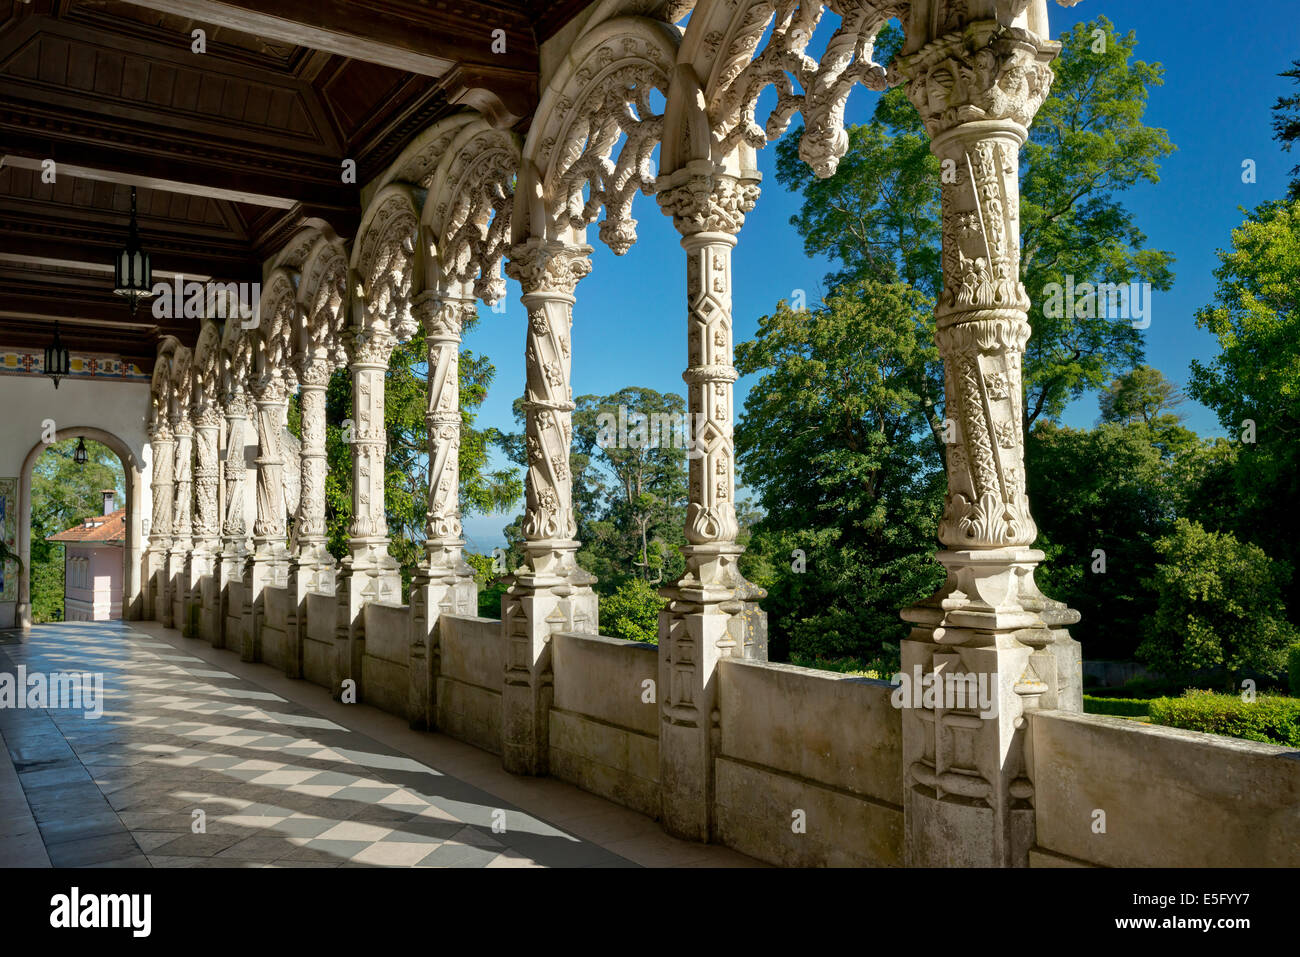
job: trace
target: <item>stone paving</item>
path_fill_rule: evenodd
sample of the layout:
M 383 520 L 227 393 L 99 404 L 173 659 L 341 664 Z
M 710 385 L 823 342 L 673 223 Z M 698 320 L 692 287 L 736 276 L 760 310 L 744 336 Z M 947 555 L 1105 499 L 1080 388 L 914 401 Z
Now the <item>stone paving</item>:
M 548 866 L 627 867 L 635 862 L 551 824 L 481 789 L 203 659 L 140 628 L 113 623 L 37 626 L 27 640 L 0 639 L 0 673 L 90 672 L 103 674 L 103 715 L 94 719 L 77 710 L 0 707 L 0 866 L 27 865 L 137 867 L 337 867 L 341 866 L 482 867 Z M 194 833 L 199 816 L 205 829 Z

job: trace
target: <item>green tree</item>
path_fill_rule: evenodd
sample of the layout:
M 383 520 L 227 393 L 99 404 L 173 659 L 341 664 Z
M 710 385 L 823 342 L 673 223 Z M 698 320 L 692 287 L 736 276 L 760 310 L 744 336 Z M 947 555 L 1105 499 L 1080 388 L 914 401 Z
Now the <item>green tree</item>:
M 1142 338 L 1138 328 L 1103 316 L 1047 315 L 1043 307 L 1050 283 L 1145 282 L 1162 291 L 1172 285 L 1171 253 L 1145 248 L 1146 238 L 1119 196 L 1139 182 L 1158 182 L 1158 162 L 1174 149 L 1165 131 L 1143 123 L 1149 88 L 1162 84 L 1162 67 L 1135 59 L 1136 35 L 1117 33 L 1111 21 L 1101 17 L 1063 34 L 1051 93 L 1039 110 L 1021 154 L 1020 220 L 1023 281 L 1034 303 L 1029 317 L 1034 331 L 1023 363 L 1027 425 L 1042 417 L 1057 419 L 1068 403 L 1142 360 Z M 933 297 L 941 283 L 939 252 L 939 168 L 915 110 L 900 86 L 881 96 L 870 125 L 849 128 L 849 150 L 835 176 L 819 181 L 797 155 L 800 130 L 793 130 L 778 146 L 777 180 L 805 197 L 800 213 L 793 217 L 809 254 L 827 254 L 844 268 L 827 279 L 834 286 L 855 275 L 906 283 Z M 881 35 L 884 55 L 897 48 L 899 36 L 896 30 Z M 1093 33 L 1099 29 L 1106 40 L 1100 53 Z
M 658 616 L 666 604 L 653 585 L 638 577 L 633 576 L 626 579 L 611 593 L 602 597 L 600 607 L 600 630 L 605 636 L 646 643 L 655 643 L 658 639 Z
M 1157 611 L 1150 621 L 1137 657 L 1164 672 L 1224 671 L 1231 682 L 1245 673 L 1254 672 L 1276 678 L 1285 672 L 1287 649 L 1298 637 L 1297 629 L 1286 620 L 1285 596 L 1292 572 L 1286 563 L 1274 561 L 1254 544 L 1240 542 L 1230 534 L 1206 531 L 1201 525 L 1179 518 L 1170 534 L 1155 543 L 1160 557 L 1152 583 L 1158 597 Z
M 932 301 L 904 284 L 863 279 L 834 293 L 815 309 L 795 310 L 782 301 L 773 313 L 760 319 L 756 339 L 738 344 L 736 364 L 741 373 L 760 376 L 748 395 L 736 431 L 737 459 L 764 515 L 756 522 L 743 570 L 769 591 L 770 655 L 780 661 L 790 654 L 812 657 L 875 656 L 905 632 L 897 610 L 932 592 L 943 576 L 930 559 L 943 491 L 940 367 L 932 335 Z
M 1292 505 L 1300 491 L 1300 300 L 1300 203 L 1268 203 L 1249 213 L 1244 223 L 1232 233 L 1232 250 L 1220 251 L 1215 301 L 1196 312 L 1196 323 L 1217 337 L 1220 352 L 1211 362 L 1192 361 L 1188 392 L 1214 411 L 1238 447 L 1232 467 L 1233 493 L 1238 501 L 1236 522 L 1228 529 L 1294 567 L 1297 557 Z
M 1035 575 L 1045 592 L 1081 612 L 1082 620 L 1071 628 L 1071 635 L 1082 642 L 1088 658 L 1130 659 L 1136 649 L 1142 624 L 1155 610 L 1156 599 L 1147 582 L 1158 561 L 1154 543 L 1171 528 L 1180 501 L 1181 472 L 1174 457 L 1163 455 L 1156 430 L 1142 420 L 1126 423 L 1104 422 L 1092 430 L 1061 427 L 1049 421 L 1040 421 L 1026 436 L 1027 486 L 1040 535 L 1036 544 L 1048 556 Z
M 1300 92 L 1278 98 L 1273 108 L 1274 115 L 1273 122 L 1274 138 L 1281 143 L 1284 151 L 1290 152 L 1296 141 L 1300 139 Z M 1286 197 L 1290 201 L 1300 201 L 1300 163 L 1290 170 L 1291 179 Z M 1292 79 L 1296 84 L 1300 84 L 1300 58 L 1292 61 L 1292 67 L 1278 75 Z
M 1102 393 L 1099 402 L 1102 422 L 1129 424 L 1139 421 L 1149 425 L 1179 420 L 1179 416 L 1173 410 L 1185 401 L 1175 385 L 1167 380 L 1159 369 L 1143 364 L 1116 378 Z
M 35 462 L 32 479 L 32 523 L 30 580 L 33 621 L 40 622 L 61 620 L 64 612 L 64 545 L 47 541 L 49 536 L 57 534 L 103 512 L 102 490 L 115 489 L 117 502 L 124 502 L 125 478 L 120 460 L 115 453 L 98 442 L 86 439 L 87 463 L 79 466 L 73 459 L 79 439 L 68 439 L 50 444 Z

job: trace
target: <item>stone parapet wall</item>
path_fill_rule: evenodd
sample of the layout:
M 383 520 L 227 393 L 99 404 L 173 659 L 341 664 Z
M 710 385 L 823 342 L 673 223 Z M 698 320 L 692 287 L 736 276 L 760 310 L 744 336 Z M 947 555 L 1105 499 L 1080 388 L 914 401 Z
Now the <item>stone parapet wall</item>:
M 437 676 L 435 693 L 437 730 L 496 754 L 502 754 L 502 691 L 504 683 L 506 643 L 500 620 L 471 616 L 442 615 L 439 625 L 440 669 Z
M 549 716 L 550 774 L 626 806 L 657 818 L 660 810 L 659 759 L 658 655 L 656 646 L 590 635 L 561 633 L 552 637 L 554 695 Z
M 384 711 L 404 717 L 407 713 L 409 678 L 408 660 L 409 654 L 410 606 L 371 602 L 364 607 L 365 629 L 364 650 L 361 657 L 361 700 Z
M 1116 717 L 1044 711 L 1031 713 L 1028 754 L 1036 814 L 1036 846 L 1030 856 L 1031 866 L 1086 865 L 1121 867 L 1300 867 L 1300 752 L 1290 748 L 1141 723 Z
M 1294 749 L 1144 724 L 1121 718 L 1042 710 L 1028 712 L 1024 740 L 1034 832 L 1030 866 L 1300 867 L 1300 761 Z M 799 667 L 738 658 L 722 658 L 716 671 L 716 709 L 711 716 L 715 745 L 706 789 L 711 840 L 781 866 L 903 866 L 907 835 L 905 789 L 910 786 L 903 762 L 903 712 L 893 705 L 890 683 Z M 674 782 L 663 774 L 664 676 L 659 646 L 559 631 L 549 636 L 548 668 L 541 674 L 549 775 L 660 820 Z M 504 752 L 508 641 L 502 620 L 441 614 L 429 649 L 413 642 L 415 614 L 409 605 L 370 602 L 364 605 L 359 681 L 360 700 L 392 714 L 412 718 L 414 667 L 429 670 L 433 700 L 423 703 L 435 730 L 498 755 Z M 294 595 L 283 587 L 264 587 L 258 641 L 260 661 L 287 670 L 291 629 L 302 636 L 302 678 L 332 689 L 340 673 L 339 604 L 334 595 L 308 593 L 302 606 L 306 621 L 297 621 Z M 245 586 L 236 579 L 227 585 L 225 635 L 197 637 L 239 651 Z M 220 599 L 214 578 L 199 579 L 201 622 L 215 621 Z M 942 844 L 949 836 L 925 833 L 924 839 Z

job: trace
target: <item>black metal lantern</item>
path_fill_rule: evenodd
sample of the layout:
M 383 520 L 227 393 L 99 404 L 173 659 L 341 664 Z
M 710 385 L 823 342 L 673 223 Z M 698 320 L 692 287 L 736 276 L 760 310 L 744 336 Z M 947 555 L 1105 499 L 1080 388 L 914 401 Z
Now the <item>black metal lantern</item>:
M 70 370 L 70 352 L 63 344 L 59 332 L 58 324 L 56 321 L 53 342 L 45 348 L 43 372 L 52 378 L 57 390 L 61 377 L 68 375 Z
M 74 453 L 73 458 L 74 462 L 78 465 L 85 465 L 88 459 L 88 455 L 83 436 L 78 440 L 78 445 Z
M 138 236 L 136 187 L 131 187 L 131 209 L 129 238 L 126 247 L 118 251 L 115 262 L 115 294 L 128 298 L 133 316 L 139 300 L 153 295 L 150 257 L 148 253 L 141 250 Z

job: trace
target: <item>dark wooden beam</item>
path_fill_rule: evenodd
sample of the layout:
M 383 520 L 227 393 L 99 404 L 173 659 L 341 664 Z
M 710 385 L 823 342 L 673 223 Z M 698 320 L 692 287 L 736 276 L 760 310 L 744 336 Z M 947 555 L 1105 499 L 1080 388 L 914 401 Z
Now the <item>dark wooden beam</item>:
M 54 159 L 57 168 L 90 172 L 90 178 L 287 209 L 298 203 L 346 208 L 352 192 L 342 185 L 340 160 L 306 161 L 286 157 L 268 161 L 251 152 L 192 144 L 162 132 L 117 136 L 88 122 L 76 127 L 45 110 L 17 109 L 4 96 L 4 84 L 0 83 L 0 136 L 7 164 L 39 169 L 41 160 Z
M 455 0 L 436 7 L 407 0 L 125 0 L 131 4 L 267 38 L 363 60 L 430 77 L 442 77 L 457 63 L 504 64 L 508 61 L 536 73 L 537 49 L 529 17 L 520 9 L 474 0 Z M 505 31 L 505 53 L 493 53 L 493 30 Z

